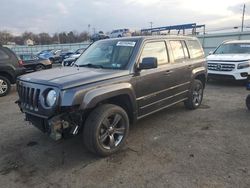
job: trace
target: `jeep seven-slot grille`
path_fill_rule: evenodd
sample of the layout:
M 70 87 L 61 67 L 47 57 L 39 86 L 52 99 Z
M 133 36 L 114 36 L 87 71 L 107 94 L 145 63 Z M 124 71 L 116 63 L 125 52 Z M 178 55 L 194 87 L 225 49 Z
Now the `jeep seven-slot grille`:
M 40 92 L 40 89 L 32 88 L 20 85 L 17 85 L 17 88 L 21 102 L 24 106 L 24 107 L 29 109 L 32 110 L 38 110 L 38 104 Z
M 222 63 L 224 64 L 218 63 L 208 63 L 208 70 L 219 71 L 233 71 L 231 70 L 235 69 L 235 65 L 231 64 L 226 64 Z

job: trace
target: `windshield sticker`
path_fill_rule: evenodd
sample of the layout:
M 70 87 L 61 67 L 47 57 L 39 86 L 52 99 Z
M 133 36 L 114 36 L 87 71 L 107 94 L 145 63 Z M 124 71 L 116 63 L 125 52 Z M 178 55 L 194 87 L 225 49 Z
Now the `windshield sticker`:
M 112 67 L 116 68 L 120 68 L 122 66 L 119 64 L 112 64 Z
M 250 44 L 243 44 L 245 45 L 240 45 L 240 47 L 245 48 L 250 48 Z
M 120 46 L 129 47 L 134 47 L 136 43 L 137 42 L 129 41 L 120 41 L 118 42 L 117 42 L 116 46 Z

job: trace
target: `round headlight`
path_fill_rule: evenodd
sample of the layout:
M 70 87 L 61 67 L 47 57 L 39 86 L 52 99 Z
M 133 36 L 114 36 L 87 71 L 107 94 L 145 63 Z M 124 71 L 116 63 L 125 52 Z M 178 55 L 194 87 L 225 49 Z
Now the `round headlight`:
M 50 107 L 52 107 L 55 103 L 57 98 L 56 91 L 54 90 L 50 90 L 47 95 L 46 100 L 46 104 Z

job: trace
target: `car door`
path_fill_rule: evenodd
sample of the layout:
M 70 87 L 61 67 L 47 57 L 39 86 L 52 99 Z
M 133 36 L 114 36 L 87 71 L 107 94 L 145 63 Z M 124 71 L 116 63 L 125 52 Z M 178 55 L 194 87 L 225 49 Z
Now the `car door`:
M 37 63 L 36 60 L 35 58 L 34 60 L 34 56 L 27 54 L 29 55 L 22 55 L 22 59 L 24 63 L 25 68 L 29 69 L 33 69 Z
M 191 79 L 193 66 L 192 62 L 190 59 L 190 55 L 187 48 L 186 42 L 183 40 L 168 40 L 167 43 L 170 53 L 170 60 L 172 76 L 174 77 L 173 82 L 173 89 L 171 90 L 171 94 L 176 96 L 172 98 L 172 103 L 175 103 L 182 100 L 187 97 L 188 91 L 190 87 L 191 83 Z
M 158 62 L 158 67 L 154 69 L 145 70 L 141 70 L 138 74 L 136 78 L 136 91 L 138 107 L 138 112 L 139 118 L 158 110 L 164 107 L 169 103 L 168 98 L 168 90 L 171 86 L 172 80 L 173 78 L 171 72 L 171 66 L 169 62 L 169 58 L 167 49 L 166 44 L 164 40 L 157 41 L 149 41 L 144 44 L 139 58 L 139 63 L 141 63 L 143 58 L 148 57 L 153 57 L 157 58 Z

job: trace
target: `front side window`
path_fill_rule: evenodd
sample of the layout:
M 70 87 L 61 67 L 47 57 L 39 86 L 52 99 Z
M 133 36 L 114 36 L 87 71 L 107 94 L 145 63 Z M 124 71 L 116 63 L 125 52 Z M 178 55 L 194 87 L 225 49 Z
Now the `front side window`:
M 250 53 L 250 43 L 225 43 L 227 44 L 223 44 L 218 47 L 214 53 L 215 54 L 243 54 Z
M 76 62 L 76 66 L 83 67 L 85 66 L 93 68 L 98 68 L 117 69 L 125 69 L 128 63 L 133 52 L 134 48 L 136 44 L 136 41 L 131 40 L 127 41 L 128 40 L 123 40 L 119 41 L 115 40 L 113 41 L 100 41 L 95 43 L 86 50 L 80 57 Z
M 9 58 L 9 57 L 4 51 L 0 50 L 0 60 L 5 60 Z
M 165 64 L 168 63 L 168 56 L 165 42 L 163 41 L 161 42 L 153 42 L 147 43 L 144 47 L 140 58 L 140 62 L 142 62 L 142 59 L 148 57 L 152 57 L 157 58 L 158 64 L 159 65 Z

